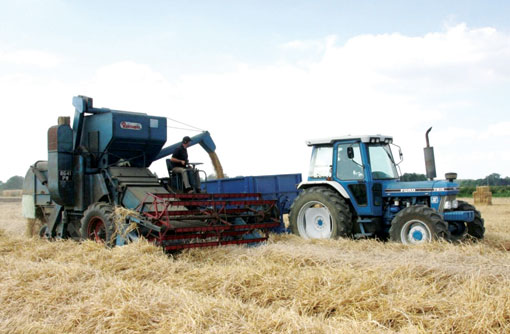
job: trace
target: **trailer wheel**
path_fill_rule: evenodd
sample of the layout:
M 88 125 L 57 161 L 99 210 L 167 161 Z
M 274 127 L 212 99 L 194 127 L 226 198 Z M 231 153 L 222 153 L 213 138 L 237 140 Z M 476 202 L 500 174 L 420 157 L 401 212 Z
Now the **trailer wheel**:
M 467 234 L 472 237 L 476 239 L 483 239 L 485 230 L 484 224 L 484 220 L 481 216 L 481 213 L 472 205 L 464 201 L 458 201 L 458 206 L 457 210 L 462 211 L 475 211 L 475 217 L 473 221 L 466 223 L 467 227 Z
M 352 232 L 352 214 L 349 207 L 344 198 L 337 193 L 327 188 L 321 187 L 313 187 L 304 190 L 294 201 L 290 209 L 289 220 L 291 229 L 293 233 L 307 239 L 326 239 L 351 236 Z
M 396 215 L 392 221 L 389 232 L 391 241 L 400 242 L 406 244 L 419 244 L 436 240 L 441 239 L 449 240 L 448 224 L 442 219 L 441 215 L 431 208 L 423 205 L 415 205 L 402 210 Z
M 113 217 L 113 209 L 111 205 L 99 202 L 100 203 L 91 204 L 85 212 L 81 220 L 81 226 L 80 231 L 81 239 L 84 240 L 89 239 L 97 242 L 104 243 L 108 246 L 112 246 L 116 243 L 113 239 L 115 229 L 112 217 Z

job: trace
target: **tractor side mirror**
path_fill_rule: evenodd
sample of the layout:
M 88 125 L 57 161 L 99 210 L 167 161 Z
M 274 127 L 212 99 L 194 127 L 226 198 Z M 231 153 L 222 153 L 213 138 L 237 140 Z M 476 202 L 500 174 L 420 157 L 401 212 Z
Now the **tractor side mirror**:
M 352 147 L 348 147 L 347 150 L 347 155 L 349 159 L 354 159 L 354 151 Z
M 392 149 L 392 153 L 394 157 L 395 156 L 395 152 L 397 148 L 398 150 L 399 161 L 394 164 L 398 165 L 403 162 L 403 154 L 400 146 L 397 145 L 392 143 L 391 145 Z

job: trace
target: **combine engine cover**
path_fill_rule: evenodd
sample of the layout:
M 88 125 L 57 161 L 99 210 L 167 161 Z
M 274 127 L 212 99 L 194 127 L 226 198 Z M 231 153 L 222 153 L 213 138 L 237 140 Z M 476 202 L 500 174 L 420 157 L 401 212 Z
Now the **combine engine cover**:
M 73 169 L 73 133 L 71 127 L 66 123 L 51 127 L 48 131 L 48 186 L 51 197 L 53 201 L 62 206 L 70 206 L 74 204 L 74 192 Z

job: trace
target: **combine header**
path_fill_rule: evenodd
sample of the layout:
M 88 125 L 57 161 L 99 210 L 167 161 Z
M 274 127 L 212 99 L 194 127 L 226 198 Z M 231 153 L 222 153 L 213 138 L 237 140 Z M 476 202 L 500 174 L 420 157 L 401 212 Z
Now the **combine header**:
M 280 223 L 275 201 L 262 199 L 260 194 L 252 193 L 230 194 L 166 194 L 148 194 L 142 203 L 137 209 L 143 217 L 153 222 L 155 226 L 148 226 L 145 232 L 141 231 L 144 236 L 169 251 L 185 248 L 206 247 L 233 244 L 240 244 L 262 242 L 266 240 L 268 229 L 278 227 Z
M 269 230 L 281 226 L 277 200 L 264 198 L 260 193 L 224 193 L 208 194 L 203 192 L 200 185 L 199 171 L 192 164 L 187 173 L 194 189 L 192 193 L 184 193 L 181 175 L 172 173 L 171 161 L 167 159 L 169 177 L 160 179 L 147 168 L 155 161 L 170 156 L 179 147 L 180 142 L 164 148 L 167 133 L 166 118 L 137 113 L 99 108 L 94 108 L 91 98 L 79 96 L 72 100 L 76 109 L 72 128 L 68 117 L 59 117 L 59 124 L 50 128 L 48 132 L 48 161 L 39 161 L 30 167 L 25 178 L 23 197 L 23 213 L 26 218 L 41 221 L 40 237 L 51 239 L 71 238 L 76 240 L 91 239 L 109 244 L 123 244 L 142 235 L 169 251 L 187 248 L 261 242 L 267 239 Z M 221 165 L 215 153 L 215 144 L 207 131 L 191 138 L 191 145 L 200 144 L 210 155 L 218 174 L 222 174 Z M 127 208 L 130 212 L 122 222 L 114 221 L 114 211 L 116 207 Z

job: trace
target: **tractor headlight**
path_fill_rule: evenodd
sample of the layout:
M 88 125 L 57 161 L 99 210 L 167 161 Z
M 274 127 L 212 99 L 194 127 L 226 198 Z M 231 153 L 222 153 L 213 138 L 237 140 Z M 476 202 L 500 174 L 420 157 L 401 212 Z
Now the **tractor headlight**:
M 455 200 L 449 200 L 445 201 L 444 205 L 444 209 L 448 210 L 453 209 L 459 208 L 458 207 L 458 202 L 455 198 Z

